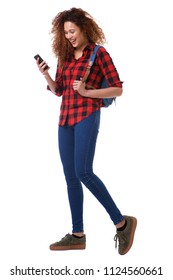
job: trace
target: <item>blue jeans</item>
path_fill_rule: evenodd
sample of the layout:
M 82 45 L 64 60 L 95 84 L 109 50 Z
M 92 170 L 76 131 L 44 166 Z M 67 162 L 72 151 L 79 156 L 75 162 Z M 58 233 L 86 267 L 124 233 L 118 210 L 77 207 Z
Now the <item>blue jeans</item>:
M 124 218 L 120 212 L 102 181 L 93 173 L 93 161 L 94 157 L 97 138 L 100 122 L 100 110 L 98 110 L 85 119 L 78 123 L 73 126 L 59 126 L 59 131 L 58 135 L 60 156 L 63 166 L 64 173 L 67 184 L 68 195 L 72 218 L 72 222 L 73 226 L 72 232 L 83 232 L 83 194 L 82 183 L 86 186 L 97 199 L 101 203 L 108 213 L 114 224 L 117 224 L 123 220 Z

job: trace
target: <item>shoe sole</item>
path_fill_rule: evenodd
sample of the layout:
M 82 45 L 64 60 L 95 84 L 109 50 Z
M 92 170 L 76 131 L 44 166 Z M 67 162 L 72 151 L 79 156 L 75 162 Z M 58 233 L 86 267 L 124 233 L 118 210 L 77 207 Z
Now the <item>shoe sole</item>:
M 121 253 L 121 255 L 125 255 L 131 248 L 133 243 L 134 237 L 135 232 L 137 224 L 137 219 L 135 217 L 131 217 L 133 221 L 131 235 L 130 236 L 129 245 L 123 253 Z
M 59 246 L 51 246 L 50 244 L 50 248 L 49 246 L 50 250 L 58 251 L 61 250 L 61 251 L 64 250 L 82 250 L 86 248 L 86 245 L 84 244 L 80 244 L 78 245 L 73 245 Z

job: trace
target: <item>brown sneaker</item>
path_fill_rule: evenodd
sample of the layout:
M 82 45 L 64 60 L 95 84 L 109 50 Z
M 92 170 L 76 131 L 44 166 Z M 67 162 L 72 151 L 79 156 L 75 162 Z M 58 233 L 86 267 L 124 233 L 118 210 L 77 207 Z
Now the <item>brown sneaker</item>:
M 86 247 L 86 238 L 85 234 L 82 238 L 77 238 L 70 234 L 67 234 L 66 236 L 61 239 L 61 240 L 50 245 L 50 250 L 76 250 L 85 249 Z
M 114 238 L 115 242 L 115 247 L 117 247 L 117 239 L 119 243 L 119 246 L 118 251 L 120 255 L 123 255 L 127 253 L 130 249 L 133 243 L 134 236 L 137 224 L 137 219 L 135 217 L 129 216 L 124 216 L 124 219 L 125 217 L 127 223 L 126 228 L 122 231 L 117 231 L 117 233 Z

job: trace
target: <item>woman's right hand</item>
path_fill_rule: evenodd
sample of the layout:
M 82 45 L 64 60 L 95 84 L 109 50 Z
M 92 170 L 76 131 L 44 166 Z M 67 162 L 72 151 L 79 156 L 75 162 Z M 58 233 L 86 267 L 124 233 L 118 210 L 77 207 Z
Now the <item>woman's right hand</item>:
M 50 68 L 45 61 L 42 61 L 39 65 L 39 57 L 36 61 L 39 71 L 45 76 L 48 74 L 48 71 Z M 46 66 L 47 66 L 49 67 L 45 69 Z

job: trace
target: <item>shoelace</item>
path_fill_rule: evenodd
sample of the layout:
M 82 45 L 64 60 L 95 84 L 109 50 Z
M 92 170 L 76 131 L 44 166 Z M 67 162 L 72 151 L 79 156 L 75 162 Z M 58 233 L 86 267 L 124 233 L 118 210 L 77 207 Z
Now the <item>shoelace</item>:
M 114 237 L 115 244 L 115 248 L 117 248 L 117 244 L 118 242 L 120 246 L 123 245 L 126 239 L 122 233 L 121 231 L 120 233 L 116 233 L 116 235 Z
M 61 241 L 65 239 L 69 234 L 66 234 L 62 239 L 61 237 Z
M 115 248 L 117 248 L 118 239 L 118 235 L 117 233 L 114 237 L 115 244 Z

